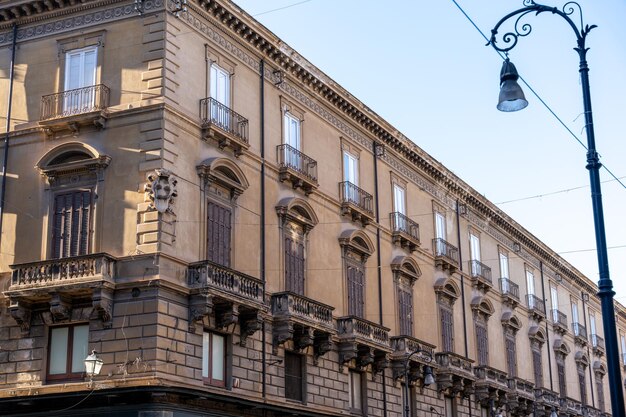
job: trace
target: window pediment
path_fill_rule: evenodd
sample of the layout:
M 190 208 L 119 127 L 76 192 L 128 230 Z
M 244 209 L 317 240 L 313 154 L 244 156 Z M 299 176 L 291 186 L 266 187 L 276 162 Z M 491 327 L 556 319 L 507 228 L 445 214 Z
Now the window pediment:
M 486 320 L 493 315 L 494 311 L 495 311 L 493 306 L 490 301 L 483 296 L 478 296 L 473 298 L 471 302 L 471 307 L 475 315 L 482 317 Z
M 198 174 L 204 182 L 205 189 L 212 184 L 228 190 L 230 199 L 235 200 L 249 187 L 249 183 L 242 170 L 232 161 L 226 158 L 210 158 L 195 167 Z
M 354 253 L 360 256 L 365 260 L 374 253 L 374 245 L 369 237 L 362 231 L 354 229 L 350 229 L 343 232 L 339 238 L 339 242 L 341 246 L 346 254 L 350 252 Z
M 87 182 L 101 181 L 103 178 L 103 171 L 110 163 L 111 157 L 107 155 L 101 155 L 94 148 L 82 143 L 73 142 L 56 147 L 44 155 L 35 166 L 51 186 L 76 185 Z
M 290 197 L 281 200 L 275 207 L 278 216 L 282 219 L 283 223 L 290 222 L 294 223 L 303 227 L 305 232 L 307 232 L 315 226 L 319 221 L 317 216 L 310 205 L 304 199 Z
M 514 315 L 510 312 L 507 312 L 502 315 L 501 320 L 502 325 L 506 331 L 510 332 L 514 334 L 521 329 L 522 325 L 520 320 Z
M 395 277 L 398 279 L 403 278 L 408 279 L 412 285 L 422 274 L 420 269 L 417 263 L 414 259 L 406 256 L 399 256 L 394 259 L 390 265 Z

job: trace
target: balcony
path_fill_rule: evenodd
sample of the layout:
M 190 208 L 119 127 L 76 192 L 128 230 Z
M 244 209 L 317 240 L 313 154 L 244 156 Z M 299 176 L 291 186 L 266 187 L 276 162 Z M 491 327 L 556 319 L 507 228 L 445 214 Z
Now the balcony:
M 287 144 L 277 145 L 277 157 L 279 168 L 279 178 L 281 182 L 285 181 L 289 181 L 294 189 L 301 188 L 307 196 L 318 187 L 317 172 L 317 162 L 295 148 Z
M 568 329 L 567 316 L 563 313 L 557 309 L 551 309 L 550 312 L 552 320 L 553 330 L 558 334 L 562 335 L 566 333 Z
M 331 339 L 336 332 L 333 322 L 332 314 L 334 307 L 329 306 L 300 295 L 290 292 L 274 293 L 271 298 L 271 310 L 273 317 L 273 347 L 275 352 L 280 344 L 281 345 L 288 341 L 292 341 L 294 349 L 300 351 L 313 345 L 314 362 L 332 348 Z
M 459 265 L 459 259 L 458 248 L 457 248 L 446 241 L 440 238 L 434 238 L 433 241 L 433 246 L 435 261 L 436 266 L 442 268 L 443 270 L 447 270 L 451 273 L 455 272 Z
M 492 281 L 491 268 L 477 260 L 470 260 L 469 263 L 470 275 L 473 285 L 482 291 L 486 293 L 492 286 Z
M 507 393 L 507 403 L 510 411 L 515 415 L 519 415 L 526 416 L 533 412 L 535 404 L 535 395 L 534 384 L 521 378 L 509 378 L 508 381 L 509 393 Z
M 203 137 L 206 141 L 212 138 L 216 140 L 220 149 L 230 147 L 238 158 L 244 151 L 249 148 L 248 131 L 249 124 L 247 119 L 237 113 L 213 98 L 205 98 L 200 101 L 201 120 L 203 132 Z
M 579 344 L 583 346 L 586 346 L 588 340 L 587 336 L 587 332 L 585 326 L 579 323 L 573 322 L 572 325 L 572 330 L 574 335 L 575 343 Z
M 420 246 L 419 225 L 400 212 L 390 213 L 390 218 L 392 234 L 392 242 L 412 252 L 416 250 Z
M 602 356 L 605 352 L 605 342 L 603 338 L 596 334 L 591 334 L 592 349 L 593 349 L 594 354 L 598 356 Z
M 434 366 L 435 353 L 434 352 L 435 346 L 429 344 L 413 337 L 407 336 L 395 336 L 390 338 L 392 351 L 391 358 L 391 365 L 393 373 L 393 379 L 398 380 L 404 377 L 404 365 L 407 358 L 410 354 L 421 349 L 423 352 L 415 354 L 411 358 L 408 369 L 409 384 L 413 384 L 420 379 L 423 373 L 423 366 Z
M 472 365 L 473 361 L 462 356 L 451 352 L 443 352 L 435 354 L 436 361 L 439 367 L 437 374 L 437 385 L 439 391 L 446 391 L 446 395 L 453 396 L 459 394 L 464 398 L 468 398 L 474 391 L 474 385 L 476 378 L 472 370 Z
M 554 409 L 558 409 L 560 405 L 559 394 L 546 388 L 536 388 L 534 391 L 537 408 L 538 411 L 543 411 L 543 415 L 538 413 L 538 416 L 544 415 L 546 416 L 550 416 L 550 412 Z
M 582 409 L 582 415 L 586 417 L 604 417 L 609 415 L 598 409 L 594 408 L 590 406 L 584 406 L 583 404 Z
M 353 316 L 345 316 L 337 319 L 337 333 L 339 341 L 339 355 L 340 365 L 342 366 L 354 359 L 356 366 L 361 369 L 371 364 L 373 374 L 376 374 L 388 366 L 388 355 L 391 351 L 389 335 L 389 329 L 375 323 Z
M 545 318 L 545 305 L 544 301 L 540 298 L 532 294 L 527 294 L 526 296 L 527 306 L 529 310 L 529 316 L 535 320 L 539 321 Z
M 565 415 L 570 415 L 579 416 L 583 415 L 582 408 L 583 408 L 582 404 L 578 401 L 569 397 L 560 398 L 560 404 L 559 413 L 563 413 Z
M 190 318 L 189 332 L 195 332 L 196 322 L 201 322 L 205 316 L 214 316 L 216 327 L 221 329 L 237 323 L 240 325 L 240 345 L 245 346 L 248 337 L 261 327 L 261 313 L 268 309 L 264 306 L 264 286 L 263 281 L 207 260 L 189 265 L 187 270 L 188 282 L 191 292 L 189 304 Z
M 364 227 L 374 219 L 373 204 L 373 198 L 374 197 L 350 182 L 346 181 L 339 184 L 341 207 L 341 214 L 342 216 L 346 215 L 351 217 L 353 222 L 361 222 Z
M 499 278 L 500 290 L 502 294 L 502 299 L 503 303 L 507 305 L 513 309 L 518 305 L 520 301 L 519 290 L 519 286 L 508 278 Z
M 475 399 L 485 407 L 489 407 L 492 399 L 495 401 L 495 406 L 499 408 L 506 404 L 507 399 L 506 396 L 508 389 L 507 373 L 488 366 L 478 366 L 473 369 L 476 378 L 475 387 Z
M 76 306 L 83 305 L 88 301 L 91 305 L 89 315 L 86 311 L 81 316 L 88 316 L 102 320 L 104 326 L 108 328 L 111 324 L 112 302 L 112 295 L 115 282 L 115 267 L 116 259 L 110 255 L 100 253 L 66 258 L 11 265 L 12 273 L 11 283 L 8 289 L 4 294 L 10 301 L 9 311 L 20 327 L 24 335 L 28 334 L 30 330 L 31 311 L 35 308 L 45 304 L 51 314 L 50 319 L 54 322 L 69 320 Z
M 39 124 L 49 136 L 61 131 L 69 131 L 78 136 L 81 127 L 91 125 L 99 129 L 104 128 L 108 117 L 107 109 L 109 105 L 110 88 L 102 84 L 98 84 L 48 95 L 42 97 L 41 104 L 41 111 Z

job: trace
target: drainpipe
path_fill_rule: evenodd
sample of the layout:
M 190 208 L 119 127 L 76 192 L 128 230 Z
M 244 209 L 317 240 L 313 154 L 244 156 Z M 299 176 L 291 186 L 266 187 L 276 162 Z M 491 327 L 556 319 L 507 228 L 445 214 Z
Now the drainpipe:
M 382 291 L 382 274 L 381 253 L 380 251 L 381 247 L 380 226 L 379 203 L 378 180 L 377 159 L 378 150 L 381 149 L 381 152 L 384 152 L 384 146 L 375 141 L 373 143 L 374 180 L 375 209 L 376 231 L 376 235 L 377 271 L 378 282 L 379 306 L 379 324 L 383 327 L 383 314 Z M 385 369 L 383 369 L 382 374 L 383 404 L 383 415 L 387 417 L 387 399 L 386 386 Z
M 460 212 L 459 210 L 460 202 L 457 198 L 456 203 L 456 211 L 457 233 L 457 237 L 459 260 L 459 268 L 461 279 L 461 298 L 462 302 L 463 324 L 464 345 L 465 357 L 468 358 L 469 356 L 468 344 L 467 329 L 467 318 L 466 313 L 465 292 L 462 255 L 461 246 L 460 219 Z M 473 416 L 472 415 L 472 409 L 471 404 L 468 408 L 469 413 L 469 417 Z M 469 397 L 468 399 L 468 405 L 470 402 Z
M 265 237 L 265 146 L 264 123 L 264 70 L 265 64 L 262 58 L 259 65 L 260 93 L 260 151 L 261 161 L 260 184 L 260 202 L 261 206 L 260 215 L 260 273 L 264 288 L 265 294 L 266 282 Z M 266 399 L 266 378 L 267 374 L 266 351 L 266 330 L 265 321 L 262 322 L 262 397 Z
M 0 243 L 2 240 L 2 232 L 3 220 L 6 192 L 6 180 L 8 159 L 9 145 L 10 128 L 12 105 L 12 100 L 14 80 L 14 72 L 17 36 L 17 24 L 13 22 L 13 31 L 12 48 L 9 80 L 9 89 L 7 109 L 5 137 L 4 142 L 4 147 L 1 184 L 0 199 Z
M 553 381 L 553 377 L 551 364 L 550 341 L 550 335 L 548 327 L 548 320 L 546 320 L 545 323 L 546 339 L 546 343 L 548 351 L 548 358 L 550 386 L 550 391 L 554 391 Z M 544 310 L 546 309 L 545 304 L 546 299 L 545 296 L 545 285 L 544 274 L 543 263 L 544 262 L 540 261 L 540 272 L 542 292 L 542 297 L 544 301 Z M 543 312 L 546 313 L 546 311 Z

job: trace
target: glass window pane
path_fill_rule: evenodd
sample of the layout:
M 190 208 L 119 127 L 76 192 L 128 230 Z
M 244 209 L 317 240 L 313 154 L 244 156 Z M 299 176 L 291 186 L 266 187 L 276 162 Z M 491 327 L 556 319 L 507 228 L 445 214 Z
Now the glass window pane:
M 436 220 L 436 238 L 443 239 L 445 240 L 446 236 L 445 222 L 445 218 L 442 213 L 436 212 L 435 216 Z
M 213 380 L 220 381 L 224 381 L 224 337 L 220 335 L 215 334 L 211 334 L 212 338 L 212 347 L 211 378 Z
M 96 60 L 96 51 L 94 50 L 84 51 L 84 59 L 83 78 L 82 87 L 95 85 Z
M 351 384 L 350 388 L 351 392 L 351 408 L 362 410 L 362 399 L 361 394 L 362 396 L 361 385 L 361 374 L 357 372 L 350 372 L 350 380 Z
M 65 374 L 67 371 L 67 361 L 68 339 L 68 333 L 69 329 L 66 326 L 61 328 L 55 328 L 51 330 L 50 337 L 49 373 L 52 375 L 55 374 Z
M 88 343 L 89 325 L 82 325 L 80 326 L 75 326 L 73 329 L 72 363 L 71 373 L 79 373 L 85 371 L 84 361 L 88 354 Z
M 209 354 L 210 338 L 210 334 L 204 331 L 203 335 L 202 358 L 202 377 L 207 378 L 209 374 L 208 372 L 209 366 Z

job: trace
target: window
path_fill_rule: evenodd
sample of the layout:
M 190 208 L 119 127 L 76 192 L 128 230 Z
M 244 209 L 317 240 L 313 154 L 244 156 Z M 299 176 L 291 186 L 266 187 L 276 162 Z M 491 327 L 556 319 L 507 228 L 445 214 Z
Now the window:
M 500 272 L 501 278 L 509 278 L 509 265 L 508 254 L 504 252 L 499 252 L 499 260 Z M 507 281 L 507 286 L 506 291 L 508 291 L 508 283 Z
M 391 264 L 391 268 L 393 273 L 396 290 L 397 299 L 395 300 L 397 305 L 398 325 L 400 335 L 413 336 L 413 287 L 415 282 L 420 277 L 421 272 L 417 263 L 412 258 L 402 256 L 394 259 Z
M 585 375 L 584 370 L 583 371 L 578 373 L 578 378 L 580 394 L 581 403 L 584 405 L 588 404 L 587 403 L 586 378 Z
M 475 327 L 476 335 L 478 366 L 484 366 L 488 365 L 488 337 L 487 328 L 485 324 L 481 323 L 476 323 Z
M 284 112 L 284 143 L 292 147 L 297 150 L 301 150 L 301 124 L 300 119 L 288 112 Z
M 349 182 L 357 186 L 359 185 L 358 166 L 358 157 L 344 150 L 343 155 L 343 163 L 344 177 L 344 181 Z
M 448 396 L 444 397 L 444 405 L 445 417 L 457 417 L 457 414 L 456 405 L 453 397 L 446 397 Z
M 289 351 L 285 351 L 285 398 L 298 401 L 304 401 L 304 386 L 306 379 L 304 376 L 304 356 Z
M 398 303 L 399 311 L 398 309 L 399 319 L 400 335 L 412 336 L 413 332 L 412 330 L 413 326 L 413 297 L 411 285 L 406 283 L 399 283 L 397 287 L 398 295 Z
M 532 352 L 533 369 L 535 384 L 537 388 L 543 387 L 543 374 L 542 355 L 540 350 L 533 349 Z
M 374 246 L 372 242 L 366 234 L 359 230 L 347 230 L 342 233 L 339 239 L 343 252 L 343 257 L 345 272 L 348 309 L 348 315 L 363 318 L 365 317 L 365 263 L 368 258 L 374 251 Z
M 590 322 L 590 330 L 592 341 L 592 346 L 594 347 L 598 347 L 598 336 L 596 330 L 596 320 L 595 315 L 591 311 L 589 316 Z
M 207 206 L 207 259 L 220 265 L 230 267 L 231 236 L 232 230 L 231 222 L 232 214 L 231 207 L 223 205 L 209 199 Z
M 552 309 L 552 318 L 554 323 L 558 323 L 559 321 L 558 312 L 559 314 L 558 308 L 559 304 L 558 303 L 558 295 L 556 287 L 552 286 L 550 286 L 551 301 Z
M 481 258 L 480 251 L 480 241 L 479 236 L 473 233 L 470 233 L 470 250 L 471 260 L 475 260 L 480 262 Z
M 349 391 L 349 407 L 352 412 L 357 412 L 364 415 L 366 414 L 366 405 L 364 401 L 364 392 L 366 389 L 365 384 L 365 379 L 362 373 L 354 370 L 349 370 L 349 377 L 348 381 Z
M 562 399 L 563 398 L 567 396 L 566 381 L 565 366 L 563 362 L 564 361 L 557 361 L 557 369 L 558 381 L 559 393 Z
M 406 192 L 404 188 L 399 185 L 394 183 L 393 185 L 394 207 L 395 212 L 397 212 L 403 215 L 406 215 Z M 402 230 L 406 230 L 407 228 L 403 226 Z
M 447 238 L 446 229 L 446 222 L 445 215 L 442 213 L 436 210 L 435 215 L 435 238 L 444 240 Z
M 285 234 L 284 242 L 285 254 L 285 272 L 286 290 L 303 296 L 305 292 L 305 266 L 304 235 L 301 228 L 292 227 L 293 234 Z
M 96 82 L 97 56 L 97 47 L 88 47 L 81 49 L 68 51 L 65 57 L 65 86 L 64 91 L 75 90 L 85 87 L 94 86 Z M 67 114 L 71 114 L 79 112 L 83 108 L 90 108 L 94 105 L 95 95 L 93 89 L 82 91 L 76 91 L 71 94 L 66 94 L 64 98 L 64 109 Z
M 579 323 L 578 311 L 578 307 L 576 302 L 572 301 L 571 307 L 572 311 L 572 321 L 574 333 L 575 336 L 580 336 L 581 331 Z
M 509 377 L 516 377 L 517 375 L 516 348 L 515 337 L 505 336 L 505 345 L 507 366 Z
M 534 299 L 535 291 L 535 287 L 534 274 L 530 269 L 526 269 L 527 292 L 528 296 L 529 294 L 528 301 L 528 307 L 531 309 L 538 307 L 536 304 L 535 297 Z
M 602 374 L 600 374 L 596 373 L 596 385 L 598 401 L 598 407 L 603 413 L 605 410 L 605 402 L 603 384 L 603 378 Z
M 226 337 L 220 334 L 207 331 L 203 332 L 202 368 L 202 378 L 206 384 L 217 386 L 224 387 L 226 379 L 226 369 L 225 362 L 226 356 Z
M 50 329 L 48 364 L 48 373 L 47 378 L 50 380 L 80 378 L 84 371 L 84 360 L 89 355 L 88 348 L 89 324 L 81 324 L 72 326 L 54 327 Z
M 622 364 L 625 365 L 626 365 L 626 336 L 622 334 L 620 334 L 620 340 L 622 356 Z
M 440 284 L 436 283 L 435 286 L 435 290 L 437 294 L 438 302 L 439 317 L 441 324 L 441 352 L 454 352 L 454 318 L 453 307 L 460 294 L 458 287 L 453 280 L 448 279 Z
M 221 104 L 227 107 L 230 107 L 230 75 L 228 71 L 213 63 L 210 68 L 210 97 L 214 99 Z
M 402 391 L 401 389 L 402 397 L 402 404 L 403 410 L 408 404 L 409 410 L 409 417 L 417 417 L 417 410 L 415 406 L 417 402 L 416 393 L 414 388 L 410 386 L 408 390 L 407 389 L 405 393 L 404 384 L 403 382 L 401 385 Z M 409 395 L 408 400 L 407 404 L 406 393 L 407 391 Z
M 52 235 L 53 245 L 52 258 L 58 258 L 82 255 L 90 253 L 91 222 L 91 215 L 93 204 L 93 189 L 79 189 L 57 194 L 54 198 L 53 218 Z
M 442 327 L 442 352 L 454 352 L 454 339 L 453 318 L 453 314 L 452 309 L 441 306 L 440 308 L 440 312 Z

